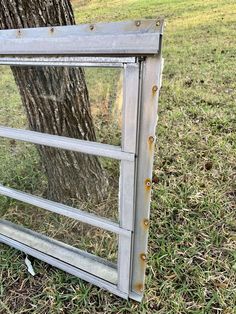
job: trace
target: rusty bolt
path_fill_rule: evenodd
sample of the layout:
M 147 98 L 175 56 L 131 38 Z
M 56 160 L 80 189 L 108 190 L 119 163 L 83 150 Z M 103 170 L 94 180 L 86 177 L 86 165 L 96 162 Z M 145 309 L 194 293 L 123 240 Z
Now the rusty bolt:
M 94 25 L 90 25 L 90 29 L 91 31 L 94 30 Z
M 147 259 L 146 254 L 142 253 L 140 256 L 140 258 L 144 261 L 148 260 Z
M 146 179 L 145 182 L 146 187 L 149 188 L 151 187 L 151 180 L 150 179 Z
M 144 219 L 144 221 L 143 222 L 146 227 L 150 226 L 149 225 L 149 220 L 148 219 Z
M 138 28 L 141 24 L 141 21 L 136 21 L 136 25 Z
M 156 93 L 158 89 L 157 85 L 154 85 L 152 89 L 153 93 Z
M 149 138 L 149 142 L 152 143 L 154 143 L 155 139 L 153 136 L 150 136 Z

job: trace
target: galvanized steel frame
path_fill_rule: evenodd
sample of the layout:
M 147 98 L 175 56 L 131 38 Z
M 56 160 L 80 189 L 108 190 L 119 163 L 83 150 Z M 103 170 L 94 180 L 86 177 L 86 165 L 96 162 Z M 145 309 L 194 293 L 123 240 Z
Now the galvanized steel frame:
M 119 208 L 119 223 L 115 223 L 107 219 L 93 215 L 82 210 L 73 208 L 0 185 L 0 194 L 77 220 L 81 222 L 113 232 L 119 236 L 118 261 L 117 266 L 105 260 L 4 220 L 0 220 L 0 242 L 4 243 L 42 260 L 126 299 L 131 298 L 141 302 L 144 290 L 145 272 L 147 256 L 147 248 L 154 148 L 157 117 L 158 98 L 161 85 L 162 62 L 161 49 L 163 26 L 163 19 L 101 24 L 13 30 L 0 31 L 0 65 L 29 66 L 46 66 L 117 67 L 123 68 L 123 84 L 122 143 L 121 147 L 35 132 L 4 127 L 0 127 L 0 137 L 7 138 L 95 155 L 121 160 L 120 179 Z

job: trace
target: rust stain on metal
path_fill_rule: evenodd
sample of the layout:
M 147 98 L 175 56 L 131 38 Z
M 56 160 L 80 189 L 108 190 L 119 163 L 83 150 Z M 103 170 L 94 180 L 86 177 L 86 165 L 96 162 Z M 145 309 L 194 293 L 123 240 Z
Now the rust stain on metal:
M 149 136 L 148 141 L 148 147 L 149 151 L 151 151 L 152 152 L 154 147 L 155 139 L 155 137 L 153 136 Z
M 134 285 L 134 287 L 135 291 L 140 292 L 142 293 L 144 290 L 144 285 L 142 283 L 138 283 Z
M 145 253 L 141 253 L 140 256 L 140 270 L 144 273 L 146 268 L 147 262 L 147 257 Z
M 149 228 L 149 224 L 150 224 L 148 219 L 144 219 L 142 224 L 145 230 L 147 230 Z
M 150 178 L 147 178 L 145 181 L 145 188 L 148 192 L 149 190 L 150 192 L 151 188 L 152 183 Z
M 152 92 L 154 96 L 156 94 L 158 90 L 158 86 L 156 85 L 155 84 L 152 88 Z
M 150 144 L 154 143 L 155 139 L 154 136 L 149 136 L 149 142 Z

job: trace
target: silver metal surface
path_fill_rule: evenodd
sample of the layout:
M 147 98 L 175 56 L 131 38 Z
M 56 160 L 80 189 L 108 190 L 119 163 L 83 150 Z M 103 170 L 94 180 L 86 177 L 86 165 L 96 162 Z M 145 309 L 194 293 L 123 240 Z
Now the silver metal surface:
M 71 138 L 32 131 L 5 127 L 0 127 L 0 137 L 4 137 L 36 144 L 42 145 L 69 150 L 75 151 L 83 153 L 122 160 L 133 161 L 134 159 L 134 154 L 122 151 L 121 147 L 111 145 L 94 142 L 75 139 Z
M 150 222 L 150 204 L 151 196 L 152 176 L 153 158 L 154 154 L 155 132 L 157 121 L 158 97 L 160 88 L 162 64 L 161 54 L 157 55 L 159 56 L 147 58 L 143 65 L 141 76 L 142 82 L 142 93 L 140 101 L 140 116 L 138 148 L 138 159 L 136 183 L 137 185 L 135 218 L 135 222 L 133 242 L 132 288 L 132 292 L 142 297 L 144 290 L 145 272 L 147 257 L 147 252 L 148 230 Z
M 124 72 L 123 104 L 122 125 L 122 149 L 123 151 L 135 153 L 136 147 L 137 118 L 138 106 L 139 82 L 139 64 L 125 65 Z M 119 205 L 120 209 L 120 227 L 133 231 L 134 217 L 134 195 L 135 177 L 135 162 L 121 161 Z M 131 237 L 130 239 L 120 236 L 119 240 L 118 263 L 118 270 L 119 276 L 118 288 L 123 291 L 129 293 L 130 289 L 131 256 Z
M 130 237 L 130 231 L 120 227 L 118 224 L 111 221 L 107 219 L 99 217 L 93 214 L 82 211 L 82 210 L 65 205 L 36 196 L 31 195 L 11 188 L 5 187 L 0 184 L 0 194 L 32 205 L 38 207 L 42 208 L 49 211 L 66 216 L 79 221 L 105 230 L 110 231 L 119 235 L 122 235 L 126 237 Z
M 111 58 L 105 57 L 79 57 L 71 56 L 69 57 L 0 57 L 0 65 L 28 66 L 55 66 L 78 67 L 76 66 L 85 67 L 107 67 L 120 68 L 124 67 L 124 64 L 131 63 L 135 63 L 135 57 L 109 57 Z
M 139 63 L 135 64 L 126 64 L 124 68 L 123 91 L 123 114 L 122 119 L 123 117 L 122 134 L 122 149 L 127 152 L 136 154 L 137 130 L 138 117 L 139 85 Z
M 134 21 L 110 23 L 103 23 L 72 26 L 47 27 L 27 29 L 4 30 L 0 31 L 0 55 L 89 55 L 108 55 L 112 56 L 117 55 L 144 55 L 157 54 L 160 48 L 161 38 L 163 27 L 163 21 L 149 20 L 145 20 L 138 23 Z
M 0 220 L 0 242 L 10 246 L 41 260 L 82 279 L 108 291 L 125 299 L 127 299 L 128 295 L 118 289 L 116 284 L 113 284 L 108 281 L 117 282 L 117 271 L 111 263 L 108 263 L 102 259 L 81 250 L 77 254 L 77 250 L 58 241 L 53 240 L 45 236 L 6 221 Z M 88 267 L 84 261 L 86 260 L 93 265 L 93 273 L 87 272 L 70 264 L 70 259 L 67 264 L 64 260 L 64 256 L 59 255 L 55 258 L 52 254 L 60 253 L 61 248 L 65 250 L 67 256 L 71 249 L 76 255 L 75 262 L 83 266 L 83 264 L 86 270 Z M 3 227 L 10 226 L 7 232 L 5 228 L 5 234 L 2 233 Z M 29 244 L 29 238 L 33 240 L 33 243 Z M 21 234 L 21 243 L 19 240 L 18 235 Z M 99 276 L 104 276 L 106 280 L 99 278 Z M 14 238 L 14 234 L 16 234 L 17 238 Z M 37 249 L 32 245 L 36 245 Z M 46 253 L 43 251 L 49 251 Z M 78 257 L 79 261 L 76 261 Z

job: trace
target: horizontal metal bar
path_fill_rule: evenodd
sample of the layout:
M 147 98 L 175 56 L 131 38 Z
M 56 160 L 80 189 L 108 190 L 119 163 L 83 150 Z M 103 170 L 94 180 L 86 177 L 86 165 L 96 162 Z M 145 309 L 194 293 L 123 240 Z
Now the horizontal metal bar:
M 41 260 L 82 279 L 109 291 L 123 298 L 127 299 L 128 295 L 118 290 L 116 285 L 117 281 L 117 270 L 113 264 L 103 259 L 96 256 L 72 247 L 60 242 L 40 234 L 7 221 L 0 220 L 0 243 L 3 243 Z
M 144 20 L 142 21 L 135 21 L 108 23 L 101 23 L 90 25 L 89 24 L 72 26 L 46 27 L 26 29 L 8 30 L 0 30 L 0 55 L 64 55 L 72 54 L 77 55 L 149 55 L 158 53 L 161 40 L 160 39 L 162 32 L 163 24 L 163 20 Z
M 129 35 L 109 35 L 103 36 L 99 35 L 91 37 L 92 36 L 74 36 L 62 38 L 31 38 L 11 39 L 1 39 L 0 55 L 52 55 L 56 54 L 61 55 L 132 55 L 152 55 L 157 54 L 159 50 L 160 38 L 155 34 L 141 34 L 133 35 L 127 34 Z
M 94 142 L 81 140 L 55 135 L 26 130 L 4 127 L 0 127 L 0 137 L 4 137 L 36 144 L 58 148 L 62 149 L 75 151 L 88 154 L 105 157 L 121 160 L 134 161 L 135 157 L 132 153 L 123 152 L 120 147 L 111 145 Z
M 119 235 L 123 235 L 129 237 L 131 232 L 122 228 L 116 223 L 104 218 L 99 217 L 93 214 L 85 212 L 85 211 L 65 205 L 36 196 L 16 190 L 11 188 L 5 187 L 0 184 L 0 194 L 29 204 L 38 207 L 43 208 L 43 209 L 75 219 L 83 223 L 86 223 L 92 226 L 96 227 L 115 233 Z
M 117 269 L 116 264 L 111 263 L 104 259 L 97 256 L 73 247 L 62 242 L 53 239 L 46 236 L 12 223 L 8 221 L 0 219 L 0 234 L 1 234 L 19 242 L 58 259 L 92 274 L 103 279 L 115 284 L 117 283 Z
M 76 57 L 70 56 L 72 57 L 0 57 L 0 65 L 28 66 L 58 66 L 75 67 L 79 66 L 80 67 L 109 67 L 120 68 L 124 67 L 124 64 L 131 63 L 135 63 L 137 58 L 132 57 L 128 58 L 128 57 L 121 58 L 112 57 L 114 58 L 98 57 Z

